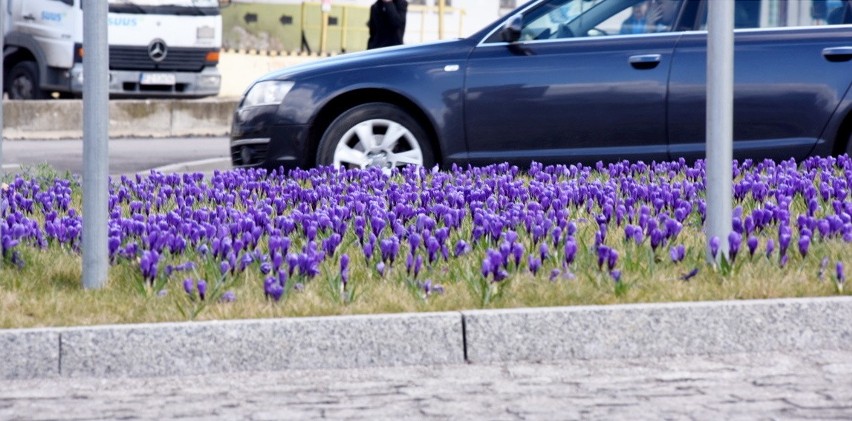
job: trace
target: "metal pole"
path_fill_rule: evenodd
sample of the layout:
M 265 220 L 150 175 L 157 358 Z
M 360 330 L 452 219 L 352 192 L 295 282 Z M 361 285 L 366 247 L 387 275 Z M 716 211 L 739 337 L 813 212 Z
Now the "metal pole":
M 733 98 L 734 78 L 734 0 L 714 0 L 709 3 L 707 65 L 707 109 L 706 128 L 707 132 L 706 155 L 706 199 L 707 203 L 706 230 L 708 241 L 707 260 L 714 261 L 709 246 L 711 237 L 719 237 L 720 245 L 716 260 L 722 257 L 729 258 L 728 236 L 732 229 L 732 177 Z
M 3 156 L 3 143 L 4 121 L 4 111 L 3 107 L 4 91 L 4 86 L 3 82 L 4 78 L 4 65 L 5 67 L 4 56 L 5 45 L 4 43 L 6 23 L 6 12 L 7 0 L 0 0 L 0 172 L 2 172 Z
M 445 0 L 438 0 L 438 36 L 439 40 L 444 40 L 444 22 L 445 4 Z
M 83 286 L 87 289 L 101 288 L 106 285 L 108 268 L 107 224 L 108 220 L 108 171 L 109 73 L 108 28 L 107 24 L 108 10 L 108 2 L 100 0 L 84 0 L 83 30 L 85 55 L 83 62 L 83 114 L 83 227 L 82 231 L 83 277 Z

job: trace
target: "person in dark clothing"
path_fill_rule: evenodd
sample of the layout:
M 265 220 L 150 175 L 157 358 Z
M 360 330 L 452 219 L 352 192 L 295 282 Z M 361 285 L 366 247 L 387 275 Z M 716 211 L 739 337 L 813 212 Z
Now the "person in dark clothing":
M 368 49 L 380 48 L 402 44 L 405 29 L 407 8 L 408 4 L 406 0 L 378 0 L 370 7 L 370 18 L 368 24 L 369 30 Z
M 835 25 L 836 24 L 848 24 L 852 23 L 852 0 L 845 0 L 842 6 L 836 8 L 828 15 L 827 22 L 829 24 Z

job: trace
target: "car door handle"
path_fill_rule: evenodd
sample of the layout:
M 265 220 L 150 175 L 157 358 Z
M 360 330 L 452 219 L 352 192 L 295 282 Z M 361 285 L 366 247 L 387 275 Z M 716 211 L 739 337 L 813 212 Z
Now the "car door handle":
M 832 47 L 823 49 L 822 52 L 823 56 L 829 61 L 834 62 L 843 62 L 852 60 L 852 46 L 845 46 L 841 47 Z
M 35 16 L 31 14 L 26 15 L 22 16 L 23 20 L 28 21 L 35 21 Z
M 634 68 L 643 70 L 655 68 L 659 64 L 661 60 L 661 54 L 648 54 L 646 55 L 635 55 L 629 57 L 629 62 Z

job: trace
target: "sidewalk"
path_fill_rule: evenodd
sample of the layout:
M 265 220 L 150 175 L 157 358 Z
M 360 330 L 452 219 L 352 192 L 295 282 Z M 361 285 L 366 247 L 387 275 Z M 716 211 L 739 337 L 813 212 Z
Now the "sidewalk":
M 655 358 L 580 360 L 543 363 L 520 363 L 300 371 L 266 372 L 138 379 L 50 379 L 0 382 L 0 419 L 217 419 L 298 419 L 431 420 L 446 419 L 469 420 L 676 419 L 718 420 L 723 419 L 852 419 L 852 352 L 766 353 Z

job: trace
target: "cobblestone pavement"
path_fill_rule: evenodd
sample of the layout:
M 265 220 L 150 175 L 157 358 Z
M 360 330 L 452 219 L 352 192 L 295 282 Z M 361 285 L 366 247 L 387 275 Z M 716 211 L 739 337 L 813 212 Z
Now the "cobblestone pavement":
M 789 354 L 776 353 L 646 359 L 577 361 L 528 364 L 481 365 L 248 373 L 166 378 L 121 379 L 61 379 L 0 382 L 0 420 L 29 419 L 39 420 L 126 419 L 372 419 L 477 419 L 500 420 L 545 419 L 749 419 L 852 419 L 852 351 Z

